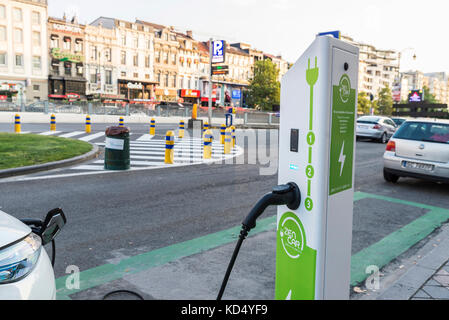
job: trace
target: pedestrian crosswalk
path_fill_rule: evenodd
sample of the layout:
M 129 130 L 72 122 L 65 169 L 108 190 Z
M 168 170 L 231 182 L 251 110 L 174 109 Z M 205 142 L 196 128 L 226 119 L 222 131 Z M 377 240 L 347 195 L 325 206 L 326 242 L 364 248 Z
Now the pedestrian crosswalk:
M 222 162 L 226 160 L 231 159 L 243 154 L 243 149 L 238 146 L 232 149 L 230 154 L 224 154 L 224 146 L 218 141 L 214 141 L 212 145 L 212 159 L 208 160 L 203 160 L 203 139 L 192 137 L 181 139 L 175 138 L 174 159 L 175 164 L 165 164 L 165 136 L 154 136 L 147 134 L 130 134 L 130 148 L 131 170 L 137 170 L 151 168 L 157 168 L 176 167 L 196 164 Z M 49 131 L 36 134 L 75 139 L 96 144 L 100 147 L 105 147 L 105 132 L 100 132 L 88 134 L 82 131 L 65 132 L 57 131 Z M 73 172 L 104 172 L 104 159 L 100 158 L 91 162 L 69 168 Z

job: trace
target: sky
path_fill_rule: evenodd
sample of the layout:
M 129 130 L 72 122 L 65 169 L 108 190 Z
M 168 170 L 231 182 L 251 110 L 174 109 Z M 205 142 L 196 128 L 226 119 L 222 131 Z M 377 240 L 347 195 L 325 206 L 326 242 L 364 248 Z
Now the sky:
M 418 70 L 425 72 L 449 72 L 449 44 L 447 33 L 449 29 L 449 1 L 437 0 L 316 0 L 310 1 L 296 0 L 154 0 L 49 0 L 49 16 L 62 17 L 65 11 L 68 16 L 78 15 L 80 23 L 90 23 L 99 16 L 112 17 L 130 21 L 139 19 L 174 27 L 181 31 L 192 30 L 195 39 L 204 40 L 211 38 L 236 42 L 244 42 L 259 50 L 276 55 L 281 55 L 290 62 L 295 62 L 307 48 L 319 32 L 339 30 L 357 41 L 373 45 L 379 49 L 390 49 L 402 52 L 401 71 Z

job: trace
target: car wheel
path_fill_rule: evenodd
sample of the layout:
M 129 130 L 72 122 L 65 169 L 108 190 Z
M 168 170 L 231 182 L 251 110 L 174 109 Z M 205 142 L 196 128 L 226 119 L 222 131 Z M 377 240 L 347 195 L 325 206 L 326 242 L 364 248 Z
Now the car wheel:
M 386 181 L 390 183 L 397 183 L 400 177 L 394 174 L 387 172 L 384 168 L 384 172 L 383 173 L 385 181 Z
M 383 133 L 380 139 L 380 141 L 382 144 L 386 144 L 388 141 L 389 140 L 386 133 Z

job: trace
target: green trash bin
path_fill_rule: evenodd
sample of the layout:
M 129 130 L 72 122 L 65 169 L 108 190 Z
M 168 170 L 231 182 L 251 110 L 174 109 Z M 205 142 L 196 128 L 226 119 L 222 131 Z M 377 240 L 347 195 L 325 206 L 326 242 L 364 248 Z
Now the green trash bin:
M 128 128 L 124 127 L 109 127 L 106 131 L 105 159 L 105 170 L 130 170 L 130 132 Z

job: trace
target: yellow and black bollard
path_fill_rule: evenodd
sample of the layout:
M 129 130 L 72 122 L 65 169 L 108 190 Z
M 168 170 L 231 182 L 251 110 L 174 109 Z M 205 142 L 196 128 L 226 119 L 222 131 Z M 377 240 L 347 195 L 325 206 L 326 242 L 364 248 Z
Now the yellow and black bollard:
M 86 133 L 91 133 L 92 129 L 91 131 L 91 118 L 88 114 L 86 117 L 85 130 Z
M 212 151 L 213 135 L 211 130 L 206 130 L 206 132 L 204 134 L 204 145 L 203 158 L 206 159 L 211 159 L 212 157 Z
M 51 116 L 50 131 L 56 131 L 56 117 L 53 113 Z
M 231 128 L 227 128 L 225 131 L 225 137 L 224 150 L 224 154 L 229 154 L 231 153 L 232 145 L 232 130 Z
M 174 151 L 175 139 L 175 135 L 173 131 L 168 131 L 166 135 L 166 141 L 165 160 L 165 164 L 174 164 Z
M 225 143 L 225 139 L 226 125 L 224 124 L 221 125 L 221 131 L 220 142 L 223 146 Z
M 19 114 L 16 114 L 15 117 L 15 133 L 21 133 L 21 119 Z
M 180 121 L 179 128 L 179 137 L 180 139 L 184 138 L 185 132 L 185 123 L 184 121 Z
M 154 136 L 155 134 L 156 125 L 156 121 L 153 117 L 153 119 L 151 119 L 150 126 L 150 135 Z
M 120 117 L 119 122 L 119 127 L 124 127 L 124 118 L 122 117 Z
M 236 130 L 235 126 L 231 126 L 232 132 L 232 148 L 235 148 L 236 144 Z
M 208 130 L 210 129 L 210 126 L 208 122 L 205 122 L 203 126 L 203 134 Z

